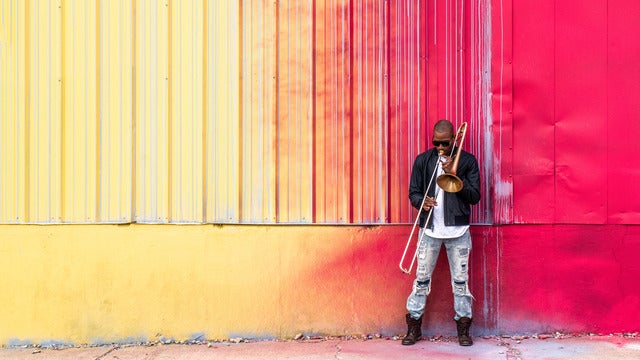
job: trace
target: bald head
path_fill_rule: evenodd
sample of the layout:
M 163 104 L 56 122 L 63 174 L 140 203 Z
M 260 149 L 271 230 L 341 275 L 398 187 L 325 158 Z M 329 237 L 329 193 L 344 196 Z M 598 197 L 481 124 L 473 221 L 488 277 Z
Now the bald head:
M 434 132 L 439 132 L 441 133 L 450 132 L 452 135 L 454 130 L 453 124 L 449 121 L 443 119 L 436 122 L 434 126 Z

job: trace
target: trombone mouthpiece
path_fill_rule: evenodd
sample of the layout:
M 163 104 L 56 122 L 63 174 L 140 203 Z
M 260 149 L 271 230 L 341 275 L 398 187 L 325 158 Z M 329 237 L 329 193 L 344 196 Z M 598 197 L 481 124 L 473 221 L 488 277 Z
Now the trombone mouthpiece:
M 439 154 L 441 157 L 444 153 L 444 150 L 439 150 Z

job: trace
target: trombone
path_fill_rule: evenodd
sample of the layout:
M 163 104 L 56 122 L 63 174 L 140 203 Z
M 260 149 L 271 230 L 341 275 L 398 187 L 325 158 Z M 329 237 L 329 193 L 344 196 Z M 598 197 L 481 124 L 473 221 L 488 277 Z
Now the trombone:
M 454 163 L 452 165 L 450 173 L 441 174 L 436 180 L 438 186 L 435 190 L 434 198 L 437 200 L 439 189 L 452 193 L 459 192 L 463 187 L 463 182 L 456 175 L 457 168 L 463 144 L 467 129 L 467 122 L 463 122 L 459 128 L 455 137 L 450 156 L 452 156 L 459 138 L 458 152 L 455 155 Z M 436 165 L 430 179 L 429 183 L 427 187 L 416 218 L 399 264 L 401 271 L 410 275 L 416 260 L 418 251 L 424 235 L 424 230 L 420 233 L 412 259 L 410 266 L 407 269 L 404 265 L 406 255 L 411 243 L 415 229 L 419 221 L 424 204 L 428 196 L 428 191 L 438 170 L 438 166 Z M 433 207 L 430 207 L 428 215 L 425 224 L 425 228 L 429 222 L 433 212 Z M 442 150 L 438 156 L 443 156 Z

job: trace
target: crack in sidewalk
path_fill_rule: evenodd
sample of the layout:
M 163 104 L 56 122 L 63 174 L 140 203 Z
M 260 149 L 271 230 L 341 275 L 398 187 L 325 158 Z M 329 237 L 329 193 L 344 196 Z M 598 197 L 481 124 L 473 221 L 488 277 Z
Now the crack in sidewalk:
M 102 359 L 112 352 L 120 348 L 120 346 L 115 346 L 103 354 L 94 359 L 96 360 L 100 360 Z

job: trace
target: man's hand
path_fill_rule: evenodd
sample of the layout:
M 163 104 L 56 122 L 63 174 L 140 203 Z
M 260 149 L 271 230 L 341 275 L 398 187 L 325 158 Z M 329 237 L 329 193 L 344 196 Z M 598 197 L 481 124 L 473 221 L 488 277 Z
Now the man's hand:
M 434 198 L 428 197 L 427 196 L 424 202 L 423 209 L 426 211 L 428 211 L 433 207 L 438 205 Z
M 443 157 L 445 160 L 442 165 L 442 168 L 445 173 L 450 174 L 454 174 L 455 176 L 455 171 L 453 171 L 452 167 L 454 162 L 452 158 L 448 156 L 443 156 Z

